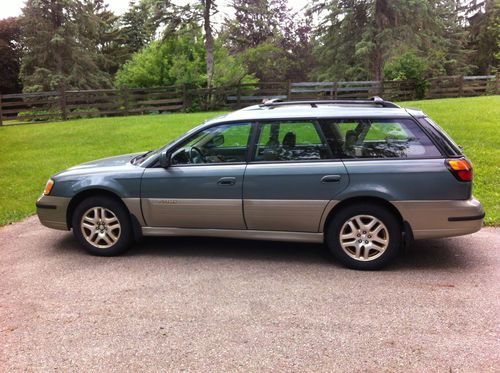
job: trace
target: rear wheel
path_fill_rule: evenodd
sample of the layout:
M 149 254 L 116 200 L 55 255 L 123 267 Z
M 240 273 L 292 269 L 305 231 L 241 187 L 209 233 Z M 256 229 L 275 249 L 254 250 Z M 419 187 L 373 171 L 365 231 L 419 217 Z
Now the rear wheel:
M 388 264 L 398 253 L 401 243 L 401 225 L 398 218 L 390 211 L 384 207 L 376 204 L 356 204 L 340 209 L 334 216 L 327 228 L 326 238 L 329 249 L 336 259 L 349 268 L 364 270 L 374 270 L 379 269 Z
M 73 233 L 77 239 L 88 252 L 94 255 L 105 256 L 119 255 L 128 249 L 132 240 L 132 235 L 130 219 L 128 212 L 119 201 L 105 196 L 89 197 L 82 201 L 76 208 L 73 215 L 72 220 Z

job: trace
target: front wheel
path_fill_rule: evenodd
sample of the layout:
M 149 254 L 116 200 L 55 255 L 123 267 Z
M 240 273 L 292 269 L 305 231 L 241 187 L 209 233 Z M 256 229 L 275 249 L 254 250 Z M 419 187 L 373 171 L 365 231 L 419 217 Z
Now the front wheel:
M 75 209 L 72 219 L 73 232 L 76 238 L 88 252 L 94 255 L 105 256 L 111 256 L 120 254 L 127 250 L 132 240 L 132 233 L 129 213 L 120 202 L 112 198 L 101 196 L 86 198 Z
M 402 232 L 399 220 L 393 213 L 384 207 L 376 204 L 356 204 L 343 208 L 335 213 L 326 230 L 326 241 L 331 252 L 336 259 L 349 268 L 364 270 L 374 270 L 379 269 L 390 263 L 397 254 L 400 248 Z

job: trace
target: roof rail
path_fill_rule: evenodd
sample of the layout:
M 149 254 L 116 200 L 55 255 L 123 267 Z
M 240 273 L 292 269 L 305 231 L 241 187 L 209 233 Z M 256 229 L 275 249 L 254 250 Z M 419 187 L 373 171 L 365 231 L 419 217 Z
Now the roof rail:
M 400 108 L 400 106 L 389 101 L 386 101 L 376 95 L 366 100 L 361 100 L 357 99 L 353 100 L 344 99 L 336 100 L 315 100 L 293 101 L 287 101 L 269 100 L 259 105 L 261 107 L 268 107 L 270 108 L 282 106 L 297 105 L 309 105 L 312 107 L 316 107 L 319 105 L 335 104 L 342 105 L 378 105 L 385 108 Z

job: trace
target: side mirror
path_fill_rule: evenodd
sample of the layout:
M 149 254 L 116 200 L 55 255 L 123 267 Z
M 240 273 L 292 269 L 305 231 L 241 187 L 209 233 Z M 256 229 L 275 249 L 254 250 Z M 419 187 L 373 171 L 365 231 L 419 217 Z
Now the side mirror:
M 205 147 L 208 148 L 212 148 L 220 146 L 224 144 L 225 139 L 223 134 L 217 134 L 209 141 L 205 144 Z
M 171 154 L 167 151 L 165 150 L 160 153 L 159 162 L 161 167 L 163 168 L 167 168 L 170 166 L 171 160 Z
M 223 145 L 225 141 L 224 136 L 223 134 L 218 134 L 212 139 L 213 144 L 217 147 Z

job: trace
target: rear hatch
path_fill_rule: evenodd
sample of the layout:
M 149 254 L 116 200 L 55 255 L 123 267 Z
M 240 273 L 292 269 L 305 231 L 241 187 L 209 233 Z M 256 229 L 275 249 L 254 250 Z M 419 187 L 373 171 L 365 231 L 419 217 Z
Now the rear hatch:
M 472 164 L 468 158 L 464 155 L 463 150 L 441 127 L 427 116 L 418 118 L 419 122 L 422 124 L 436 144 L 441 148 L 447 158 L 444 163 L 448 169 L 456 179 L 460 183 L 469 185 L 467 196 L 469 199 L 472 195 L 472 191 L 473 169 Z

